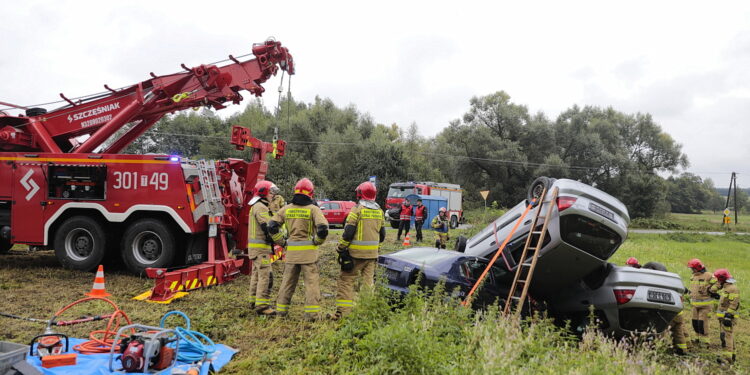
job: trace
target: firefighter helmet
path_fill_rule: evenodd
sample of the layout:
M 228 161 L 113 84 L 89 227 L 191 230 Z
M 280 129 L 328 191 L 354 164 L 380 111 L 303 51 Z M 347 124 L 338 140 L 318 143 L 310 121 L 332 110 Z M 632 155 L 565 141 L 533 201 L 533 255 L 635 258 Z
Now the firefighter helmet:
M 253 191 L 253 195 L 262 198 L 266 198 L 270 192 L 273 187 L 275 187 L 275 185 L 270 181 L 264 180 L 256 183 L 255 187 Z
M 296 183 L 294 190 L 294 194 L 300 194 L 308 196 L 309 198 L 313 198 L 314 194 L 314 186 L 312 182 L 307 178 L 302 178 Z
M 718 281 L 723 283 L 727 280 L 732 278 L 731 274 L 729 273 L 727 269 L 719 269 L 714 272 L 714 276 Z
M 705 267 L 699 259 L 695 258 L 690 260 L 687 264 L 688 267 L 696 271 L 700 271 L 705 269 Z
M 633 267 L 640 267 L 640 265 L 636 257 L 630 257 L 626 262 L 627 265 Z
M 357 187 L 355 191 L 357 200 L 363 199 L 364 200 L 375 200 L 377 195 L 377 190 L 375 186 L 371 182 L 367 181 L 362 183 Z

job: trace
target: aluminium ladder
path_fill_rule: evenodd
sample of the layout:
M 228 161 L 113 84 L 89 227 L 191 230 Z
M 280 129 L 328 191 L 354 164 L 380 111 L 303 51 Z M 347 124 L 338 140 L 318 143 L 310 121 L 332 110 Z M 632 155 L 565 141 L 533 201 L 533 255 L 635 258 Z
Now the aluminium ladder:
M 198 160 L 197 163 L 202 194 L 206 205 L 206 212 L 209 218 L 209 237 L 215 237 L 217 233 L 217 226 L 225 213 L 222 201 L 222 196 L 219 188 L 218 179 L 215 162 L 203 160 Z
M 504 307 L 504 314 L 512 313 L 517 316 L 522 309 L 525 301 L 528 296 L 528 292 L 537 262 L 539 253 L 543 245 L 548 223 L 553 211 L 558 193 L 558 188 L 555 187 L 550 199 L 545 201 L 547 190 L 545 187 L 539 198 L 539 202 L 530 227 L 530 232 L 526 240 L 514 278 L 509 294 Z M 548 204 L 546 215 L 542 218 L 543 222 L 541 230 L 537 230 L 538 223 L 544 202 Z M 536 243 L 532 246 L 532 238 L 537 235 Z

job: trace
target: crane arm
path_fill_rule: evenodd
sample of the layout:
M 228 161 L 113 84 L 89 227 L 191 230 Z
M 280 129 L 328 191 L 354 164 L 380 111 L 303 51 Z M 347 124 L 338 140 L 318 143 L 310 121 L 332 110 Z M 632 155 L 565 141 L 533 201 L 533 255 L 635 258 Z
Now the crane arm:
M 29 117 L 0 116 L 0 149 L 17 149 L 52 152 L 86 153 L 95 152 L 118 153 L 165 115 L 186 109 L 204 106 L 222 110 L 227 103 L 238 104 L 243 98 L 240 92 L 244 90 L 256 96 L 261 96 L 265 89 L 260 85 L 265 82 L 280 69 L 294 75 L 294 61 L 287 48 L 282 46 L 280 42 L 270 40 L 252 47 L 254 58 L 244 62 L 230 56 L 231 63 L 223 66 L 201 65 L 191 68 L 182 65 L 184 72 L 161 76 L 152 75 L 152 79 L 118 90 L 109 89 L 110 93 L 80 101 L 74 102 L 61 95 L 70 105 L 45 113 L 28 113 Z M 128 130 L 106 148 L 102 147 L 106 141 L 127 125 L 131 124 Z M 75 139 L 85 135 L 90 136 L 80 143 Z

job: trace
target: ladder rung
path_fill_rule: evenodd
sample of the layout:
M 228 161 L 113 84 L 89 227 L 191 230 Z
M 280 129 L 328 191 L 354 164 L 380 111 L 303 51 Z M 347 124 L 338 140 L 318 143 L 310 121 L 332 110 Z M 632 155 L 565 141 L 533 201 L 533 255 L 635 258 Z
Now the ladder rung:
M 530 266 L 533 264 L 529 262 L 525 262 L 523 263 L 522 264 L 522 265 L 526 266 Z
M 544 232 L 540 231 L 532 231 L 531 234 L 541 234 Z
M 517 280 L 517 283 L 526 283 L 526 280 Z
M 509 298 L 514 299 L 519 299 L 520 301 L 520 297 L 516 296 L 512 296 Z

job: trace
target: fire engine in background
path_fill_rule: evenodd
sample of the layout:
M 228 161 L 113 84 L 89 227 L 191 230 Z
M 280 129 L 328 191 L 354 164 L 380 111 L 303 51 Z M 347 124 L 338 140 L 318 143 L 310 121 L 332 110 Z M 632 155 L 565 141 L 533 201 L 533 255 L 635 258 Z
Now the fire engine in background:
M 405 197 L 412 194 L 441 196 L 447 198 L 447 209 L 451 228 L 456 228 L 458 224 L 463 222 L 462 199 L 462 190 L 460 185 L 446 183 L 424 182 L 397 182 L 390 185 L 386 201 L 387 215 L 393 228 L 398 228 L 400 207 L 403 202 Z
M 12 115 L 0 110 L 0 252 L 6 252 L 15 244 L 27 244 L 36 248 L 53 249 L 63 267 L 90 271 L 107 258 L 120 256 L 131 271 L 139 273 L 152 266 L 150 277 L 164 277 L 166 270 L 159 268 L 206 261 L 199 277 L 183 289 L 211 285 L 232 279 L 248 262 L 227 257 L 233 243 L 244 249 L 246 242 L 248 201 L 256 181 L 264 179 L 267 169 L 266 155 L 270 153 L 277 158 L 284 154 L 285 143 L 279 139 L 269 144 L 252 137 L 249 129 L 234 126 L 230 141 L 238 149 L 251 148 L 247 160 L 195 161 L 168 155 L 128 155 L 119 153 L 164 116 L 180 110 L 203 107 L 221 109 L 230 103 L 238 104 L 243 98 L 240 92 L 245 90 L 258 97 L 265 91 L 261 85 L 280 69 L 291 75 L 294 71 L 292 55 L 278 41 L 271 40 L 252 46 L 253 59 L 241 61 L 230 55 L 225 66 L 201 65 L 173 74 L 158 76 L 152 73 L 149 80 L 116 90 L 105 85 L 107 92 L 72 100 L 60 94 L 66 105 L 49 111 L 43 108 L 28 108 L 0 102 L 25 111 L 25 115 Z

